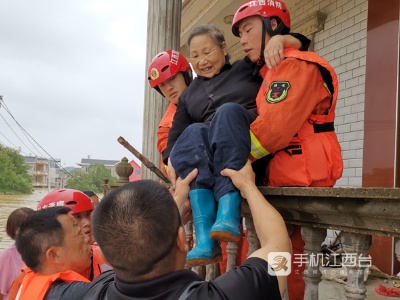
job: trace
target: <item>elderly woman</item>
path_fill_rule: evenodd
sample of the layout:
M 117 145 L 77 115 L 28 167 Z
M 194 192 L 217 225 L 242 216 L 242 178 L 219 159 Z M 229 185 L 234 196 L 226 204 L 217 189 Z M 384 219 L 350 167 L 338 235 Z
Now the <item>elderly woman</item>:
M 14 242 L 11 246 L 10 246 L 0 254 L 0 299 L 4 300 L 8 299 L 9 291 L 11 285 L 13 281 L 21 272 L 22 267 L 24 263 L 23 262 L 21 256 L 17 250 Z M 10 238 L 14 240 L 19 227 L 34 210 L 30 208 L 26 207 L 22 207 L 13 211 L 9 216 L 7 220 L 6 229 L 7 234 Z
M 196 247 L 187 254 L 187 265 L 208 264 L 219 260 L 221 251 L 218 241 L 226 241 L 237 242 L 240 237 L 239 227 L 241 198 L 240 194 L 229 178 L 219 175 L 224 168 L 239 170 L 244 166 L 249 156 L 250 148 L 250 136 L 236 136 L 235 132 L 243 132 L 242 122 L 235 122 L 236 118 L 245 115 L 247 127 L 257 116 L 255 99 L 262 81 L 257 64 L 252 63 L 247 57 L 230 65 L 228 52 L 223 32 L 213 25 L 207 24 L 195 28 L 188 38 L 187 44 L 193 69 L 198 76 L 181 96 L 169 135 L 167 148 L 163 152 L 164 163 L 168 163 L 169 175 L 173 182 L 177 175 L 184 178 L 195 168 L 199 169 L 198 176 L 191 183 L 190 199 L 196 235 Z M 285 47 L 300 48 L 302 43 L 296 38 L 289 35 L 276 37 L 276 45 L 272 51 Z M 305 43 L 308 48 L 308 40 L 304 38 Z

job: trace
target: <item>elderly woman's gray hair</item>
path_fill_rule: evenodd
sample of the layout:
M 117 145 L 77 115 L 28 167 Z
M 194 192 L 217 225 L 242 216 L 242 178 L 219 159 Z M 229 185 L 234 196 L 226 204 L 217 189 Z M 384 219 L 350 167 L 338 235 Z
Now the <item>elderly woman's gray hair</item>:
M 204 35 L 208 35 L 213 41 L 213 42 L 221 48 L 225 42 L 225 38 L 223 32 L 218 27 L 213 24 L 205 24 L 197 27 L 193 29 L 193 30 L 189 35 L 187 41 L 187 46 L 190 52 L 190 45 L 191 41 L 195 36 Z M 229 53 L 225 57 L 226 61 L 229 61 L 230 57 Z

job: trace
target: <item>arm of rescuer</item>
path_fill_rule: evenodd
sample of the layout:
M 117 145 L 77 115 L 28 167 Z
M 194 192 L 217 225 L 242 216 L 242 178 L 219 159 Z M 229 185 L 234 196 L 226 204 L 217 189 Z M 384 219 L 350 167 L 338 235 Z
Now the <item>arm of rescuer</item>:
M 295 58 L 289 57 L 279 64 L 277 68 L 268 70 L 256 99 L 259 116 L 250 124 L 251 148 L 250 158 L 256 160 L 282 149 L 288 146 L 291 140 L 297 133 L 301 127 L 312 114 L 320 114 L 329 109 L 331 102 L 332 96 L 316 64 Z M 318 111 L 314 111 L 317 106 L 318 104 Z M 294 50 L 283 50 L 286 51 L 296 51 Z
M 185 225 L 192 218 L 191 213 L 191 208 L 188 196 L 190 189 L 190 182 L 198 175 L 198 170 L 194 168 L 188 175 L 185 179 L 179 177 L 176 181 L 176 188 L 171 187 L 170 191 L 177 205 L 181 218 L 183 224 Z
M 249 160 L 241 170 L 237 171 L 230 169 L 225 169 L 221 171 L 221 175 L 229 177 L 233 183 L 240 191 L 243 198 L 247 199 L 251 212 L 256 232 L 260 242 L 261 248 L 254 252 L 248 257 L 258 257 L 268 262 L 268 254 L 271 252 L 287 252 L 292 254 L 292 247 L 285 223 L 282 217 L 276 209 L 268 202 L 255 185 L 255 175 L 252 169 L 250 161 Z M 283 293 L 287 279 L 287 276 L 277 276 L 280 292 Z
M 301 34 L 295 33 L 290 33 L 285 35 L 279 35 L 272 36 L 265 47 L 264 52 L 264 57 L 265 63 L 269 69 L 275 68 L 279 63 L 284 60 L 284 49 L 292 48 L 297 49 L 301 51 L 307 51 L 309 47 L 311 42 L 308 38 Z

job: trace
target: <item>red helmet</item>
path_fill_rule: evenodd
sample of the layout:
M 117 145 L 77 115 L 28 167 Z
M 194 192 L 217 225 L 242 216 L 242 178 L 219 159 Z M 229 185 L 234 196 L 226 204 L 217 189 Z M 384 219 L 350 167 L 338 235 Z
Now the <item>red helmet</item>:
M 189 63 L 185 57 L 179 52 L 174 50 L 168 50 L 161 52 L 154 57 L 149 65 L 148 70 L 148 78 L 151 89 L 156 87 L 163 82 L 180 72 L 186 72 L 190 68 Z
M 51 207 L 60 206 L 64 206 L 69 207 L 72 209 L 71 213 L 74 214 L 86 211 L 90 211 L 94 210 L 94 206 L 89 197 L 82 192 L 77 190 L 71 189 L 59 189 L 61 190 L 56 190 L 49 193 L 38 203 L 37 209 L 39 210 Z
M 235 36 L 239 37 L 239 23 L 245 18 L 252 16 L 258 15 L 264 18 L 279 17 L 282 22 L 283 22 L 284 26 L 290 29 L 290 15 L 288 10 L 285 4 L 281 1 L 257 0 L 249 0 L 241 6 L 239 8 L 236 12 L 233 19 L 232 24 L 232 31 Z

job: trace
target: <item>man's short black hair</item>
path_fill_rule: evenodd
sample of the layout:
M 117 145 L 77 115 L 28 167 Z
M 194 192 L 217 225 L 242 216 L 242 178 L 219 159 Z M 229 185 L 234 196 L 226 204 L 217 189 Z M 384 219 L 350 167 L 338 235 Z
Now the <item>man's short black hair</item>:
M 128 183 L 114 190 L 106 195 L 94 211 L 92 217 L 92 228 L 95 238 L 107 260 L 111 264 L 119 278 L 129 282 L 143 280 L 147 275 L 164 271 L 175 263 L 173 256 L 175 254 L 177 233 L 181 223 L 179 212 L 175 202 L 167 189 L 156 182 L 151 180 L 141 180 Z
M 44 261 L 44 255 L 49 248 L 53 246 L 62 246 L 64 241 L 64 232 L 61 224 L 57 219 L 58 215 L 68 214 L 71 209 L 68 207 L 54 207 L 36 211 L 35 211 L 29 215 L 27 219 L 20 226 L 16 236 L 16 246 L 18 251 L 21 255 L 23 261 L 29 268 L 35 272 L 40 272 Z

